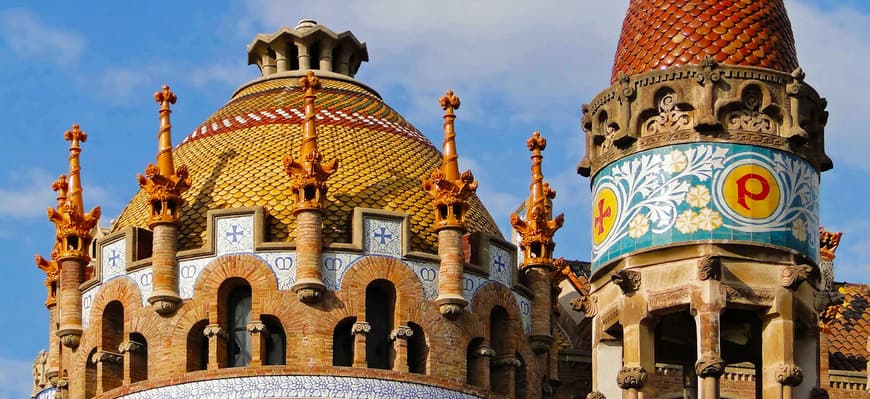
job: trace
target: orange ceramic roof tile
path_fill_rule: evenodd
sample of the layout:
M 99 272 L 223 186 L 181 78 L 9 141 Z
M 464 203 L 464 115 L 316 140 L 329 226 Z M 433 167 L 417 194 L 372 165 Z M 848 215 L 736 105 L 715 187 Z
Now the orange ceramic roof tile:
M 258 82 L 239 91 L 230 101 L 190 134 L 174 151 L 175 163 L 189 167 L 192 185 L 183 196 L 187 203 L 182 211 L 179 250 L 198 248 L 206 239 L 206 214 L 207 210 L 262 205 L 268 216 L 268 239 L 272 241 L 293 241 L 295 237 L 295 220 L 289 179 L 285 173 L 282 161 L 285 155 L 298 156 L 302 136 L 303 94 L 295 77 Z M 434 217 L 431 199 L 422 188 L 422 181 L 440 164 L 441 156 L 428 139 L 371 91 L 349 82 L 321 78 L 322 87 L 316 100 L 318 145 L 324 159 L 340 160 L 338 169 L 329 179 L 323 219 L 325 243 L 350 242 L 353 207 L 367 207 L 410 213 L 411 250 L 437 253 L 437 237 L 432 228 Z M 144 192 L 139 192 L 124 209 L 115 226 L 115 231 L 128 226 L 146 227 L 149 210 Z M 486 232 L 502 237 L 493 219 L 476 196 L 471 197 L 466 219 L 469 230 Z
M 613 67 L 612 82 L 616 81 L 617 76 L 621 72 L 631 75 L 669 67 L 700 63 L 708 55 L 723 64 L 763 67 L 790 73 L 798 67 L 798 63 L 791 26 L 782 0 L 631 0 L 623 25 Z
M 829 368 L 838 370 L 855 371 L 865 371 L 870 354 L 867 349 L 868 337 L 870 333 L 870 285 L 854 284 L 838 284 L 834 287 L 845 297 L 842 305 L 834 305 L 839 307 L 836 317 L 829 323 L 830 331 L 827 337 L 829 344 Z

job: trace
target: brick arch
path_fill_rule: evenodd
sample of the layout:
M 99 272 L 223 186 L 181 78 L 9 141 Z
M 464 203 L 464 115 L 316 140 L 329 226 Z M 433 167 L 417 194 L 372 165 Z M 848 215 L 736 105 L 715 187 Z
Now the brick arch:
M 488 342 L 489 332 L 489 319 L 492 309 L 496 306 L 500 306 L 507 311 L 509 318 L 511 329 L 520 335 L 524 335 L 519 305 L 511 289 L 501 284 L 494 282 L 485 283 L 475 294 L 470 305 L 474 321 L 469 324 L 469 332 L 474 336 L 484 337 Z
M 239 278 L 244 280 L 252 287 L 252 316 L 259 315 L 260 311 L 260 302 L 256 298 L 264 298 L 277 290 L 278 285 L 276 277 L 270 267 L 258 257 L 248 254 L 223 255 L 206 265 L 197 280 L 194 287 L 194 298 L 198 300 L 206 300 L 216 304 L 221 285 L 226 281 L 233 278 Z
M 169 333 L 173 348 L 186 347 L 187 335 L 191 328 L 200 321 L 209 319 L 208 306 L 208 300 L 193 300 L 186 302 L 178 312 L 176 316 L 176 320 L 173 331 Z
M 396 292 L 396 299 L 397 319 L 407 320 L 408 316 L 405 310 L 421 305 L 425 302 L 423 286 L 418 277 L 408 265 L 396 259 L 378 256 L 367 256 L 353 263 L 345 274 L 342 283 L 342 298 L 357 298 L 358 300 L 346 303 L 345 309 L 349 312 L 348 316 L 364 315 L 364 301 L 366 289 L 371 282 L 381 279 L 389 281 L 394 285 Z
M 123 306 L 126 320 L 129 313 L 142 307 L 142 296 L 138 286 L 135 282 L 125 276 L 112 279 L 102 284 L 94 298 L 90 313 L 90 324 L 88 329 L 91 330 L 96 320 L 98 320 L 98 309 L 100 314 L 111 301 L 119 301 Z

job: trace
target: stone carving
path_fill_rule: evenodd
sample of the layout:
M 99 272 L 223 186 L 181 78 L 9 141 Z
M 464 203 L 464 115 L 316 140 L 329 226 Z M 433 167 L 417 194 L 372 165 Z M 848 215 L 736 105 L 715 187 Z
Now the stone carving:
M 366 335 L 371 332 L 371 325 L 367 322 L 355 322 L 352 327 L 351 331 L 352 335 L 354 335 L 361 334 Z
M 48 353 L 44 350 L 40 350 L 34 362 L 32 371 L 34 388 L 33 389 L 34 394 L 50 385 L 48 375 Z
M 617 376 L 617 383 L 620 388 L 624 390 L 631 389 L 639 390 L 643 387 L 647 379 L 648 375 L 647 371 L 641 367 L 623 367 L 619 372 Z
M 673 132 L 692 128 L 692 120 L 691 115 L 680 107 L 676 100 L 676 96 L 674 92 L 670 91 L 660 97 L 658 104 L 659 113 L 645 122 L 644 126 L 645 134 L 650 135 L 654 135 Z
M 607 312 L 603 314 L 601 319 L 602 323 L 605 328 L 609 327 L 614 324 L 619 320 L 619 312 L 618 307 L 612 306 Z
M 780 364 L 777 368 L 775 373 L 776 381 L 783 385 L 792 386 L 792 387 L 800 385 L 803 380 L 803 373 L 801 368 L 793 364 Z
M 94 363 L 110 363 L 119 365 L 123 365 L 123 355 L 116 353 L 105 351 L 97 351 L 92 355 L 91 360 Z
M 497 368 L 517 368 L 523 365 L 522 363 L 515 355 L 510 354 L 501 356 L 495 359 L 494 364 Z
M 119 346 L 118 350 L 121 354 L 130 353 L 142 353 L 146 348 L 145 344 L 134 341 L 128 340 L 123 342 Z
M 260 334 L 267 333 L 268 330 L 264 322 L 259 321 L 253 321 L 248 323 L 246 327 L 247 331 L 251 334 Z
M 668 308 L 682 304 L 688 303 L 690 291 L 688 287 L 683 286 L 672 289 L 660 291 L 650 294 L 648 300 L 648 306 L 650 310 L 655 310 Z
M 624 294 L 629 294 L 639 290 L 641 283 L 641 273 L 636 271 L 626 270 L 621 270 L 611 275 L 611 281 L 620 287 Z
M 725 367 L 724 360 L 717 356 L 706 356 L 699 358 L 695 365 L 695 372 L 698 377 L 704 378 L 711 377 L 718 378 L 724 373 Z
M 491 358 L 495 356 L 495 351 L 491 348 L 488 346 L 484 344 L 483 344 L 479 346 L 473 351 L 473 355 L 480 357 L 489 357 Z
M 751 86 L 746 89 L 742 99 L 744 109 L 734 111 L 727 115 L 726 120 L 728 130 L 738 130 L 769 134 L 774 134 L 776 129 L 776 122 L 769 116 L 761 112 L 762 102 L 762 96 L 758 88 L 754 86 Z
M 718 68 L 718 63 L 709 55 L 704 58 L 700 65 L 703 71 L 695 75 L 696 82 L 704 88 L 701 97 L 698 102 L 698 115 L 694 125 L 695 129 L 699 132 L 708 134 L 719 130 L 721 126 L 714 113 L 714 108 L 716 100 L 715 95 L 716 84 L 722 80 L 722 72 Z
M 630 78 L 627 74 L 620 72 L 617 79 L 619 87 L 619 93 L 617 100 L 619 105 L 618 114 L 618 126 L 622 127 L 612 134 L 613 143 L 621 148 L 625 148 L 638 139 L 632 133 L 629 128 L 631 116 L 631 103 L 636 95 L 636 91 L 632 84 Z M 608 129 L 612 126 L 611 124 Z
M 584 133 L 585 139 L 584 157 L 577 166 L 577 173 L 583 176 L 589 176 L 591 169 L 591 160 L 590 155 L 594 145 L 593 136 L 591 132 L 592 130 L 592 122 L 590 115 L 589 104 L 583 104 L 581 107 L 582 116 L 581 121 L 581 127 Z
M 698 279 L 702 281 L 711 280 L 721 280 L 722 272 L 722 264 L 720 256 L 709 256 L 701 259 L 698 263 Z
M 788 96 L 789 102 L 789 115 L 790 129 L 786 132 L 785 137 L 800 144 L 804 143 L 808 138 L 808 133 L 801 125 L 801 116 L 800 112 L 801 100 L 801 96 L 804 86 L 805 73 L 801 68 L 797 68 L 791 74 L 791 79 L 786 86 L 785 92 Z
M 390 340 L 394 340 L 399 339 L 406 340 L 413 336 L 414 332 L 410 327 L 406 326 L 399 326 L 391 332 L 389 336 Z
M 585 276 L 581 276 L 582 279 L 586 281 L 585 288 L 579 291 L 579 296 L 571 300 L 571 305 L 574 311 L 583 312 L 586 317 L 594 317 L 598 312 L 598 297 L 594 295 L 590 295 L 589 291 L 591 284 L 586 280 Z
M 217 337 L 226 340 L 228 337 L 228 333 L 222 329 L 221 325 L 215 324 L 209 324 L 204 328 L 203 332 L 204 336 L 210 339 Z
M 586 399 L 606 399 L 606 396 L 602 393 L 598 391 L 593 391 L 589 393 L 588 393 L 586 397 Z
M 69 348 L 74 349 L 78 348 L 81 338 L 80 334 L 70 333 L 60 337 L 60 340 L 63 345 Z
M 732 302 L 738 302 L 752 304 L 768 304 L 772 302 L 775 295 L 771 290 L 761 289 L 753 289 L 749 287 L 740 287 L 726 286 L 727 301 Z
M 805 264 L 800 265 L 784 266 L 781 272 L 781 284 L 782 286 L 792 290 L 796 290 L 802 282 L 811 280 L 814 269 L 812 266 Z

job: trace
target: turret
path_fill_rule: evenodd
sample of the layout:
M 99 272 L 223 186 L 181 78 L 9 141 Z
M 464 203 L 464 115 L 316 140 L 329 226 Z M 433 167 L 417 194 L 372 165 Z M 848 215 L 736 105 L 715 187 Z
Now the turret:
M 315 91 L 321 88 L 319 80 L 311 70 L 306 75 L 298 80 L 305 93 L 304 99 L 305 115 L 302 141 L 298 161 L 289 156 L 284 159 L 285 170 L 290 178 L 296 206 L 294 212 L 297 219 L 297 259 L 296 280 L 292 288 L 303 302 L 317 302 L 325 289 L 320 270 L 322 251 L 322 214 L 327 188 L 326 180 L 337 170 L 338 161 L 334 159 L 324 163 L 317 144 L 316 113 L 314 105 L 316 98 Z
M 438 253 L 440 258 L 439 281 L 438 285 L 439 293 L 437 303 L 443 316 L 457 316 L 468 303 L 462 295 L 464 260 L 462 236 L 466 231 L 464 218 L 468 207 L 467 198 L 476 191 L 477 184 L 471 171 L 466 171 L 460 174 L 458 164 L 458 155 L 456 149 L 454 122 L 456 118 L 454 111 L 460 107 L 460 99 L 449 89 L 440 100 L 440 104 L 445 113 L 443 117 L 444 139 L 442 143 L 442 162 L 440 168 L 434 170 L 429 178 L 423 182 L 423 186 L 434 199 L 433 204 L 435 211 L 435 229 L 438 234 Z
M 60 325 L 57 333 L 64 345 L 73 349 L 78 346 L 82 331 L 82 299 L 79 285 L 84 281 L 86 265 L 91 261 L 88 252 L 92 237 L 92 231 L 97 224 L 101 213 L 100 207 L 95 207 L 91 212 L 85 213 L 83 201 L 79 159 L 81 151 L 80 143 L 84 143 L 88 137 L 75 123 L 70 130 L 65 132 L 64 138 L 70 142 L 68 193 L 68 197 L 58 209 L 48 208 L 48 217 L 56 225 L 57 254 L 56 259 L 60 275 L 59 293 Z
M 158 141 L 157 164 L 149 164 L 146 168 L 144 176 L 136 175 L 141 188 L 148 194 L 150 208 L 149 227 L 153 230 L 152 250 L 153 290 L 148 300 L 158 314 L 165 315 L 173 313 L 181 300 L 178 291 L 178 265 L 176 255 L 181 208 L 184 202 L 181 196 L 190 186 L 191 181 L 186 166 L 175 167 L 172 151 L 171 128 L 170 116 L 171 112 L 170 105 L 176 103 L 177 97 L 166 84 L 160 91 L 154 94 L 155 101 L 160 105 L 159 112 L 160 127 L 158 133 Z

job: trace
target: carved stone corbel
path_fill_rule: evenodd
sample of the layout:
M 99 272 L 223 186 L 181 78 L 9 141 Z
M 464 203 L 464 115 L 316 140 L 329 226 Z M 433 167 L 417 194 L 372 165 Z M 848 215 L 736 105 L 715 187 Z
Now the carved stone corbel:
M 795 290 L 805 281 L 810 281 L 814 270 L 812 266 L 805 264 L 800 265 L 784 266 L 781 272 L 781 286 L 782 286 L 791 290 Z
M 648 377 L 647 371 L 641 367 L 623 367 L 619 372 L 617 376 L 617 384 L 622 390 L 633 389 L 640 390 L 644 385 Z
M 105 351 L 96 351 L 91 357 L 91 361 L 96 364 L 99 363 L 110 363 L 118 365 L 123 365 L 123 355 L 111 352 Z
M 247 331 L 251 334 L 263 334 L 268 332 L 267 326 L 261 321 L 253 321 L 248 323 L 246 327 Z
M 695 76 L 697 83 L 703 87 L 701 98 L 697 103 L 697 109 L 698 113 L 696 118 L 694 128 L 700 133 L 709 135 L 721 130 L 721 125 L 718 119 L 715 115 L 715 87 L 722 78 L 722 73 L 718 68 L 718 64 L 712 57 L 707 55 L 700 64 L 702 71 Z
M 800 114 L 801 94 L 804 83 L 805 73 L 801 68 L 797 68 L 791 74 L 792 80 L 786 86 L 786 91 L 789 101 L 789 112 L 788 112 L 790 127 L 784 131 L 784 137 L 797 144 L 802 144 L 806 142 L 809 136 L 807 132 L 801 125 Z
M 495 351 L 491 348 L 488 346 L 484 344 L 483 344 L 479 346 L 474 350 L 473 350 L 472 354 L 477 357 L 487 357 L 491 358 L 495 356 Z
M 725 364 L 721 357 L 705 356 L 697 360 L 695 367 L 695 372 L 697 376 L 703 378 L 712 377 L 717 378 L 724 374 Z
M 611 275 L 611 281 L 620 287 L 624 294 L 629 294 L 635 292 L 640 288 L 641 282 L 641 273 L 636 271 L 626 270 L 621 270 Z
M 589 393 L 588 393 L 586 397 L 586 399 L 606 399 L 606 396 L 602 393 L 598 391 L 593 391 Z
M 359 334 L 366 335 L 371 332 L 371 325 L 367 322 L 355 322 L 352 326 L 351 331 L 351 335 L 355 335 Z
M 793 364 L 780 364 L 777 368 L 775 374 L 776 379 L 780 384 L 793 387 L 800 385 L 803 380 L 803 373 L 801 368 Z
M 140 353 L 145 349 L 145 345 L 141 343 L 134 341 L 127 340 L 121 343 L 118 348 L 119 353 L 123 354 L 130 353 Z
M 225 340 L 228 339 L 228 334 L 220 325 L 216 324 L 209 324 L 204 328 L 203 332 L 204 336 L 210 339 L 217 337 Z
M 623 72 L 619 72 L 617 80 L 619 84 L 619 90 L 617 100 L 619 105 L 617 118 L 619 125 L 619 130 L 613 134 L 613 144 L 623 149 L 637 140 L 636 135 L 632 134 L 630 129 L 631 107 L 631 103 L 636 95 L 636 91 L 632 84 L 630 77 Z
M 406 326 L 399 326 L 391 332 L 389 336 L 390 340 L 393 341 L 397 339 L 407 340 L 413 336 L 414 332 L 410 327 Z
M 721 280 L 722 272 L 722 264 L 720 256 L 708 256 L 701 259 L 698 263 L 698 279 L 702 281 L 711 280 Z
M 506 355 L 500 356 L 494 360 L 495 367 L 500 368 L 517 368 L 522 366 L 522 362 L 513 354 Z

